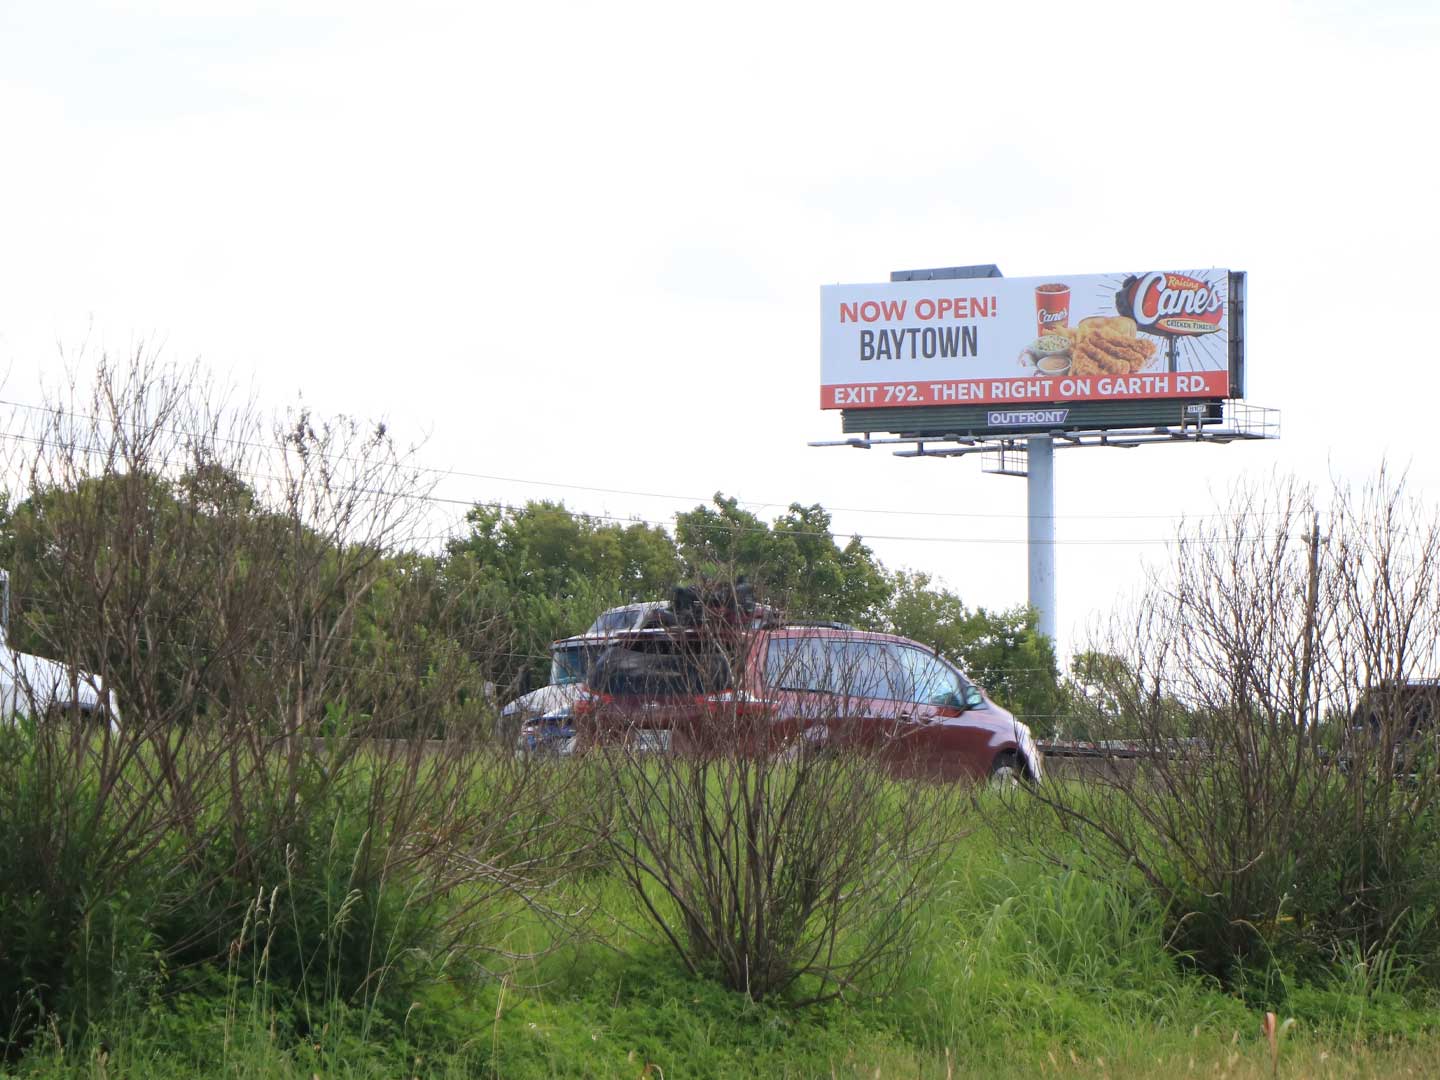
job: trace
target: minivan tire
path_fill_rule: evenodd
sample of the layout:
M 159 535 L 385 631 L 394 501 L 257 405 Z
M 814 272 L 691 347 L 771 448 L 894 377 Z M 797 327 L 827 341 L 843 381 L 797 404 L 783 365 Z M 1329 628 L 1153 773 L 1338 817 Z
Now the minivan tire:
M 992 763 L 989 775 L 989 782 L 992 787 L 1004 790 L 1013 790 L 1027 782 L 1028 776 L 1022 760 L 1014 751 L 1004 751 L 996 756 Z

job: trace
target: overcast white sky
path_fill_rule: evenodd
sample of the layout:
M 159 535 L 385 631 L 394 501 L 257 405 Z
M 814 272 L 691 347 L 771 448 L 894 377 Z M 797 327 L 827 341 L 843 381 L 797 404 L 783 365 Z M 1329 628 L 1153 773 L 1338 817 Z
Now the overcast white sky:
M 837 528 L 865 533 L 885 563 L 935 572 L 975 605 L 1025 602 L 1025 482 L 982 474 L 977 461 L 902 461 L 885 452 L 806 448 L 807 440 L 839 436 L 839 415 L 818 410 L 818 286 L 885 279 L 891 269 L 994 261 L 1010 276 L 1215 266 L 1249 271 L 1249 398 L 1283 410 L 1283 439 L 1270 444 L 1073 451 L 1056 456 L 1061 646 L 1133 586 L 1183 513 L 1212 512 L 1243 473 L 1366 474 L 1387 454 L 1428 497 L 1440 479 L 1432 444 L 1440 385 L 1436 111 L 1440 3 L 1244 3 L 530 4 L 90 4 L 0 2 L 0 342 L 1 398 L 33 402 L 65 352 L 125 351 L 147 340 L 178 361 L 195 357 L 276 408 L 303 397 L 318 410 L 382 417 L 433 466 L 512 479 L 449 478 L 440 493 L 479 500 L 561 497 L 575 509 L 661 520 L 720 489 L 771 515 L 790 500 L 836 507 Z

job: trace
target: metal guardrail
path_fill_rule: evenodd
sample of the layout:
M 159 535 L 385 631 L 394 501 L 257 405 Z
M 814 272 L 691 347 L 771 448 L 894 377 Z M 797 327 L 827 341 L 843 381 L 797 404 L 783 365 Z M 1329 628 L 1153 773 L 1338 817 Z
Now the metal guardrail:
M 1200 739 L 1177 739 L 1169 741 L 1164 750 L 1159 747 L 1132 740 L 1111 740 L 1092 742 L 1073 740 L 1037 740 L 1038 747 L 1047 757 L 1108 758 L 1121 758 L 1130 759 L 1156 756 L 1162 753 L 1173 756 L 1186 752 L 1204 752 L 1207 748 L 1205 741 Z
M 1037 740 L 1037 746 L 1046 758 L 1057 757 L 1097 758 L 1104 757 L 1135 758 L 1146 756 L 1147 752 L 1139 744 L 1119 741 L 1093 742 L 1085 742 L 1070 740 Z

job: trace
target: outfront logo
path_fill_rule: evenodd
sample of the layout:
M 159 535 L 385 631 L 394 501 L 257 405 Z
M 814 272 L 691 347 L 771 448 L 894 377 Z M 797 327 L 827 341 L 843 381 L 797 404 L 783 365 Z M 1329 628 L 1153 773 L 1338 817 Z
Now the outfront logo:
M 1064 424 L 1068 416 L 1068 408 L 1036 410 L 993 410 L 987 412 L 987 425 L 992 427 L 1033 426 Z

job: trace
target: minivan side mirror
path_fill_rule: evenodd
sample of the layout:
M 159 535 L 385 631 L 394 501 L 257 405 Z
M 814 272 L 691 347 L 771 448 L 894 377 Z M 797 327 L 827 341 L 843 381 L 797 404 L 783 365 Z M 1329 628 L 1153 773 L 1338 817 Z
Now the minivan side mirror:
M 964 711 L 979 707 L 984 704 L 984 697 L 977 687 L 971 685 L 966 687 L 961 691 L 951 691 L 945 694 L 943 702 L 944 705 Z

